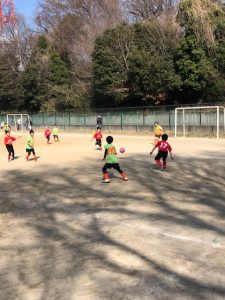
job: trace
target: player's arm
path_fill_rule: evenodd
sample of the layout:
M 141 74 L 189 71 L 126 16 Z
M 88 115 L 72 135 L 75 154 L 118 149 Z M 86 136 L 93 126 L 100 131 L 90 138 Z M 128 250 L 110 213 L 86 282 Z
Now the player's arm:
M 95 133 L 92 138 L 91 140 L 92 142 L 94 138 L 95 140 L 96 133 Z
M 105 149 L 104 156 L 103 160 L 105 160 L 108 152 L 108 149 Z
M 33 150 L 33 142 L 29 140 L 28 139 L 27 143 Z
M 158 144 L 156 144 L 153 148 L 151 152 L 150 153 L 151 156 L 152 154 L 158 146 Z
M 28 142 L 27 144 L 33 149 L 33 144 L 32 144 Z
M 168 153 L 170 153 L 170 156 L 173 161 L 174 159 L 174 158 L 172 154 L 172 150 Z

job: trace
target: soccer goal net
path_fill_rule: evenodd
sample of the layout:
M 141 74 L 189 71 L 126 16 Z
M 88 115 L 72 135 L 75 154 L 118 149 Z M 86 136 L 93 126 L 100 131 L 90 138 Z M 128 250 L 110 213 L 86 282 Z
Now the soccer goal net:
M 225 134 L 225 107 L 221 106 L 204 106 L 200 107 L 181 107 L 175 109 L 175 138 L 179 135 L 183 135 L 184 137 L 189 135 L 204 136 L 215 136 L 219 138 Z
M 27 129 L 27 131 L 30 127 L 31 121 L 29 114 L 7 114 L 7 125 L 8 125 L 16 130 L 22 130 Z

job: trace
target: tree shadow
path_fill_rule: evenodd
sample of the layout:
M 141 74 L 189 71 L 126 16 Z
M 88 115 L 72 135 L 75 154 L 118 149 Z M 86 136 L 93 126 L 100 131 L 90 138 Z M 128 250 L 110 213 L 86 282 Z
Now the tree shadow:
M 187 299 L 222 299 L 225 294 L 224 282 L 225 276 L 223 261 L 225 228 L 224 171 L 220 161 L 209 160 L 199 158 L 195 161 L 178 157 L 175 162 L 168 162 L 168 172 L 155 172 L 151 170 L 154 159 L 137 153 L 136 158 L 128 156 L 121 162 L 121 166 L 128 174 L 130 182 L 122 182 L 114 171 L 110 185 L 99 185 L 97 176 L 101 177 L 101 161 L 96 161 L 87 165 L 85 161 L 58 168 L 47 166 L 27 172 L 19 170 L 9 171 L 2 175 L 0 192 L 1 234 L 0 259 L 1 299 L 22 299 L 36 295 L 37 299 L 122 299 Z M 213 246 L 211 237 L 216 237 L 223 242 Z

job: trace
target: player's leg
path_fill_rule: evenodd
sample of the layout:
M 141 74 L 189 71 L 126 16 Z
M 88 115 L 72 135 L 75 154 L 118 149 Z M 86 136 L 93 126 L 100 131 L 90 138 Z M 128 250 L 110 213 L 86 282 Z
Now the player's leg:
M 110 178 L 108 173 L 107 170 L 108 169 L 110 168 L 111 170 L 111 164 L 107 163 L 103 166 L 102 170 L 103 174 L 103 181 L 101 182 L 105 183 L 109 183 L 110 182 Z
M 13 145 L 11 145 L 11 152 L 12 158 L 14 161 L 15 157 L 15 153 Z
M 96 140 L 96 144 L 99 146 L 99 150 L 102 150 L 102 144 L 101 139 L 97 139 L 99 140 Z
M 27 152 L 26 159 L 28 162 L 29 158 L 29 157 L 31 153 L 31 149 L 26 149 L 26 154 Z
M 166 161 L 168 154 L 168 152 L 164 151 L 163 155 L 162 159 L 163 157 L 163 165 L 161 169 L 163 171 L 166 167 Z
M 34 149 L 32 149 L 31 152 L 33 155 L 34 161 L 37 161 L 36 154 Z
M 10 161 L 11 157 L 11 152 L 10 145 L 6 145 L 6 148 L 8 152 L 8 161 Z
M 120 167 L 119 163 L 115 163 L 114 165 L 113 163 L 113 168 L 119 172 L 125 181 L 128 181 L 128 179 L 127 175 Z
M 160 167 L 162 167 L 162 165 L 161 161 L 160 161 L 163 156 L 163 155 L 162 151 L 158 151 L 158 153 L 155 158 L 155 160 L 156 164 Z
M 155 146 L 160 140 L 160 135 L 155 135 L 154 142 Z

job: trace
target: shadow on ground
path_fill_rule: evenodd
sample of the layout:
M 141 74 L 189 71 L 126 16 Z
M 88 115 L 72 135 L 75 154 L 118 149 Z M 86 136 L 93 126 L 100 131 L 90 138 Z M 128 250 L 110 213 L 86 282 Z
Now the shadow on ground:
M 99 185 L 101 162 L 83 163 L 52 169 L 52 167 L 28 172 L 20 170 L 5 173 L 1 180 L 0 197 L 1 229 L 0 264 L 0 299 L 8 299 L 133 299 L 222 299 L 225 295 L 224 244 L 225 232 L 224 167 L 221 162 L 199 158 L 195 160 L 179 158 L 174 162 L 169 162 L 167 172 L 162 172 L 153 169 L 148 157 L 137 155 L 137 159 L 127 157 L 119 162 L 129 175 L 129 182 L 123 182 L 115 175 L 109 185 Z M 212 238 L 215 238 L 216 247 L 211 247 Z

